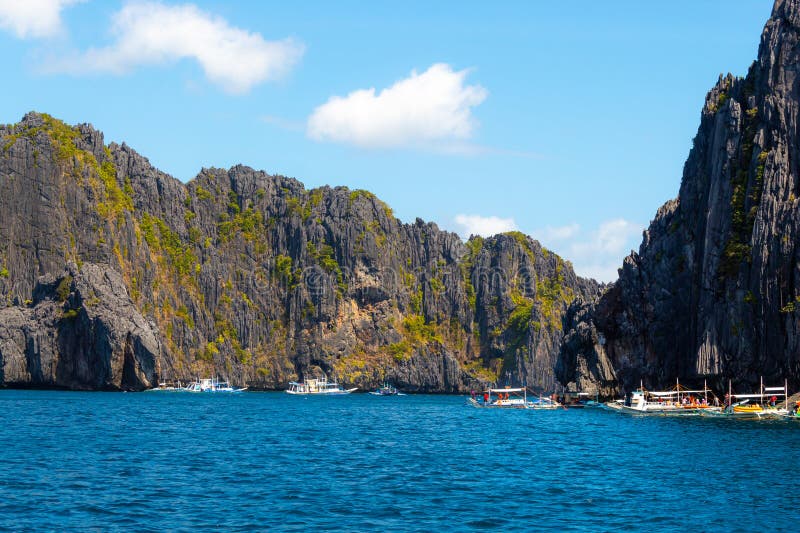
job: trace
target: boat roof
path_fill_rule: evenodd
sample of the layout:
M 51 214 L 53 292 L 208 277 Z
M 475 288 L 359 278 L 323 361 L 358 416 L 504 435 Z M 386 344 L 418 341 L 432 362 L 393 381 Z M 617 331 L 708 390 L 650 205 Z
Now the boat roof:
M 511 392 L 522 392 L 526 389 L 522 388 L 500 388 L 496 389 L 489 389 L 488 392 L 500 393 Z
M 784 394 L 778 394 L 775 392 L 770 392 L 772 393 L 759 394 L 761 393 L 749 394 L 734 394 L 731 396 L 738 398 L 760 398 L 766 396 L 784 396 Z M 782 393 L 782 388 L 781 391 Z

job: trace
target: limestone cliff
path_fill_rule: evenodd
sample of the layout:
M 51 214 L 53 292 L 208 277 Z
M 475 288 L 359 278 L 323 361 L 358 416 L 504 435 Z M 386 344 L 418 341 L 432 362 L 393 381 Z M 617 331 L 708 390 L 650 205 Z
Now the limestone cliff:
M 559 364 L 559 379 L 586 388 L 598 387 L 608 394 L 635 386 L 643 379 L 646 386 L 659 387 L 673 383 L 676 377 L 699 384 L 705 379 L 722 389 L 730 377 L 743 388 L 759 384 L 759 377 L 780 384 L 786 376 L 794 388 L 800 385 L 800 208 L 800 132 L 798 128 L 800 92 L 800 0 L 777 0 L 761 39 L 758 56 L 745 77 L 722 76 L 706 98 L 697 135 L 685 166 L 678 198 L 663 205 L 645 234 L 640 250 L 625 259 L 617 282 L 595 302 L 573 305 L 566 319 L 569 325 Z
M 367 191 L 325 187 L 307 191 L 299 181 L 238 166 L 228 169 L 207 168 L 186 185 L 152 167 L 147 160 L 124 144 L 105 145 L 103 135 L 87 124 L 71 127 L 45 114 L 29 113 L 20 123 L 0 128 L 0 303 L 18 319 L 6 332 L 20 342 L 0 345 L 5 384 L 52 384 L 80 388 L 142 388 L 158 379 L 187 379 L 199 375 L 220 375 L 237 384 L 281 389 L 290 380 L 325 371 L 348 385 L 371 387 L 387 379 L 410 391 L 461 392 L 486 381 L 521 383 L 547 391 L 554 387 L 554 369 L 562 336 L 562 318 L 572 300 L 594 298 L 598 284 L 576 277 L 570 265 L 521 233 L 464 241 L 419 219 L 413 224 L 401 224 L 389 207 Z M 60 276 L 69 262 L 73 277 L 91 264 L 103 264 L 117 272 L 135 311 L 152 324 L 158 343 L 147 343 L 149 357 L 135 350 L 130 374 L 117 371 L 118 353 L 128 354 L 121 335 L 98 353 L 100 357 L 81 359 L 76 347 L 53 341 L 47 351 L 38 344 L 19 349 L 41 305 L 34 296 L 40 276 Z M 59 368 L 40 379 L 32 369 L 48 361 L 113 361 L 82 368 L 79 375 Z M 51 300 L 46 320 L 36 324 L 35 331 L 61 339 L 59 313 L 73 313 Z M 120 331 L 143 330 L 138 318 Z
M 108 267 L 86 263 L 80 269 L 74 264 L 67 265 L 67 269 L 57 277 L 52 275 L 42 276 L 34 290 L 32 299 L 26 307 L 14 306 L 0 309 L 0 351 L 2 355 L 0 373 L 3 382 L 15 386 L 38 387 L 58 387 L 94 390 L 136 390 L 154 385 L 154 372 L 158 361 L 163 355 L 155 326 L 144 318 L 136 309 L 119 274 Z

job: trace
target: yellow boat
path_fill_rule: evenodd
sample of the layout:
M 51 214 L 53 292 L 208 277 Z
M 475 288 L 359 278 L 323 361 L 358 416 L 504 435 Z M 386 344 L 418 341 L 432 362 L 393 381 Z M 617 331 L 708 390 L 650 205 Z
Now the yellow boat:
M 765 409 L 761 405 L 757 404 L 747 404 L 745 405 L 737 405 L 732 408 L 735 413 L 760 413 Z

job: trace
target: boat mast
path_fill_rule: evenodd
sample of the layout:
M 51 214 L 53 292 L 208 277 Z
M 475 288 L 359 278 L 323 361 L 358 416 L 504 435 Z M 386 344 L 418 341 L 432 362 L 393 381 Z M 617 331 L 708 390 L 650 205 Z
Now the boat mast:
M 763 396 L 764 396 L 763 376 L 761 376 L 760 381 L 760 403 L 762 407 L 764 404 L 764 400 Z

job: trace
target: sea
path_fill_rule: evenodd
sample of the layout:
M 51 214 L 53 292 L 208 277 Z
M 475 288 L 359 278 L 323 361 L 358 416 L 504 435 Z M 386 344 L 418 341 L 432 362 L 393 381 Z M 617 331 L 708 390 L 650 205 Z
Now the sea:
M 101 393 L 1 390 L 0 395 L 0 530 L 193 531 L 447 531 L 678 531 L 800 531 L 800 422 L 741 421 L 695 417 L 668 418 L 633 417 L 601 409 L 540 411 L 475 409 L 461 396 L 416 395 L 380 397 L 365 394 L 320 398 L 273 393 L 211 394 L 169 393 Z

